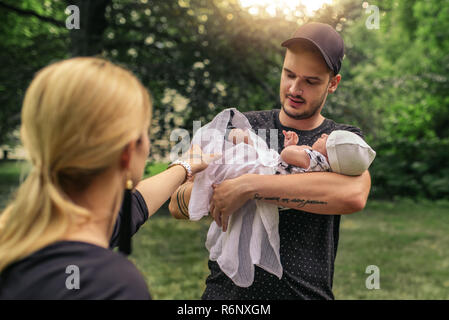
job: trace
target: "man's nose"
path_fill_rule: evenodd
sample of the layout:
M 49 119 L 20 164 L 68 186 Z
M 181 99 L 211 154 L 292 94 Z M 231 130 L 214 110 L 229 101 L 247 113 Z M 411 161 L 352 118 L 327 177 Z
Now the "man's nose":
M 303 95 L 303 91 L 301 87 L 300 79 L 298 78 L 296 78 L 292 83 L 290 87 L 289 92 L 292 96 L 301 96 Z

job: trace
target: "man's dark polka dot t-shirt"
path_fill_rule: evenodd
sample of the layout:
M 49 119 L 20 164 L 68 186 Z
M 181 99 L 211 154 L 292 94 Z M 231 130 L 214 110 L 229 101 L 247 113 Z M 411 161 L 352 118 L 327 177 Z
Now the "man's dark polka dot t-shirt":
M 213 261 L 209 261 L 210 274 L 206 281 L 206 289 L 201 298 L 206 299 L 255 299 L 259 300 L 270 299 L 334 299 L 332 288 L 334 269 L 334 262 L 336 257 L 339 235 L 340 215 L 321 215 L 290 209 L 279 211 L 280 256 L 283 269 L 283 275 L 281 279 L 256 266 L 253 284 L 247 288 L 238 287 L 221 271 L 218 264 Z M 266 111 L 255 111 L 244 113 L 254 130 L 261 136 L 260 128 L 266 130 L 266 140 L 270 147 L 278 147 L 278 152 L 282 152 L 284 139 L 282 130 L 287 130 L 295 131 L 299 137 L 299 145 L 311 145 L 324 133 L 329 134 L 335 130 L 345 130 L 353 132 L 363 137 L 359 128 L 338 123 L 326 118 L 319 127 L 309 131 L 303 131 L 283 126 L 279 120 L 279 109 Z M 277 141 L 273 135 L 277 135 Z

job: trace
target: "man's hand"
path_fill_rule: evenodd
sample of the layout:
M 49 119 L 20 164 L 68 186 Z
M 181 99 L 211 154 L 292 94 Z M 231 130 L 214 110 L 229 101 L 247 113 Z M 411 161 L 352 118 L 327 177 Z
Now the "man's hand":
M 251 199 L 251 191 L 250 186 L 244 179 L 245 175 L 233 179 L 229 179 L 224 181 L 218 185 L 213 186 L 214 190 L 210 206 L 210 213 L 219 227 L 222 227 L 224 233 L 226 232 L 230 216 L 244 205 L 247 201 Z

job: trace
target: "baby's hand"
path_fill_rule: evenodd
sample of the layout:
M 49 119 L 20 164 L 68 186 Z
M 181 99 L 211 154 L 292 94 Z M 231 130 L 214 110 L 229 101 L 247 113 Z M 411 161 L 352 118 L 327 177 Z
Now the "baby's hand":
M 283 130 L 284 137 L 284 147 L 292 145 L 297 145 L 298 141 L 299 143 L 299 138 L 297 134 L 293 131 L 287 131 Z
M 251 138 L 250 140 L 250 136 L 249 131 L 236 128 L 231 130 L 228 136 L 228 140 L 235 144 L 243 143 L 251 145 L 253 145 Z

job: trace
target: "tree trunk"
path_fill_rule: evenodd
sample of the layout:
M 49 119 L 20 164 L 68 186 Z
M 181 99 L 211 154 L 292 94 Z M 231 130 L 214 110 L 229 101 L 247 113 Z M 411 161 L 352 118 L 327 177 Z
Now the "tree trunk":
M 73 29 L 70 31 L 71 43 L 71 54 L 73 57 L 78 56 L 93 56 L 101 53 L 103 48 L 103 44 L 102 40 L 104 31 L 107 27 L 107 23 L 105 15 L 105 9 L 111 2 L 111 0 L 97 0 L 93 1 L 89 0 L 68 0 L 66 5 L 75 5 L 79 8 L 80 14 L 80 29 Z

